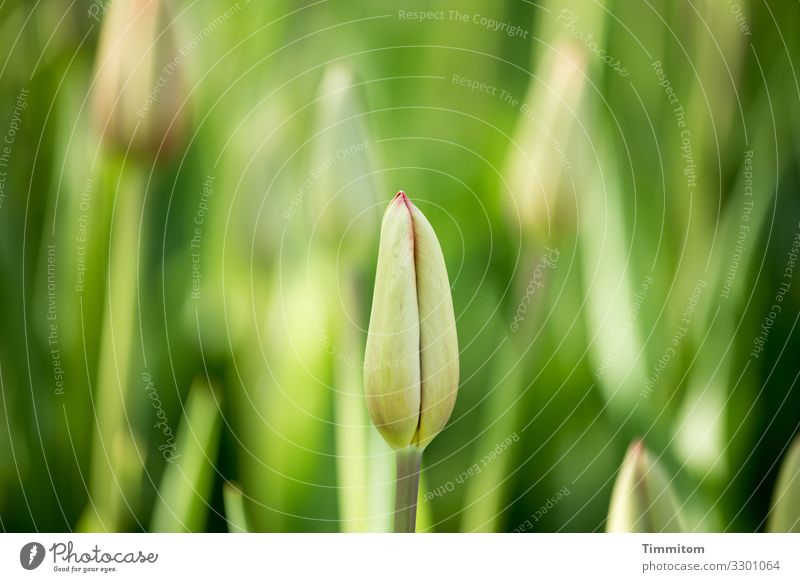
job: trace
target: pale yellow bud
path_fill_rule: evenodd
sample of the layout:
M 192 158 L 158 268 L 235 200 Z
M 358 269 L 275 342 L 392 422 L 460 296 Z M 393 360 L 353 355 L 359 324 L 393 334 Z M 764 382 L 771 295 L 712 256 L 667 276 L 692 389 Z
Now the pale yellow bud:
M 396 450 L 414 446 L 422 449 L 441 431 L 451 414 L 456 398 L 459 374 L 458 346 L 454 312 L 446 268 L 441 248 L 432 227 L 424 216 L 409 200 L 403 192 L 399 192 L 390 204 L 383 218 L 374 292 L 364 364 L 364 382 L 368 409 L 374 422 L 386 441 Z
M 607 523 L 607 531 L 620 533 L 631 532 L 680 532 L 684 530 L 679 504 L 671 486 L 671 481 L 661 467 L 650 455 L 641 441 L 634 441 L 629 447 L 619 472 L 613 489 Z
M 800 532 L 800 436 L 797 436 L 786 454 L 777 478 L 768 524 L 767 531 L 772 532 L 796 533 Z

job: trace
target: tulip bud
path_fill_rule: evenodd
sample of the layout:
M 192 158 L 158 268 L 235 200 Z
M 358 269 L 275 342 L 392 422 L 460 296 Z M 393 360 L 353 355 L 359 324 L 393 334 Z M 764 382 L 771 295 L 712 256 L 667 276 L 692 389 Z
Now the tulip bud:
M 445 263 L 440 245 L 429 222 L 401 190 L 393 199 L 383 216 L 373 299 L 364 364 L 364 383 L 368 409 L 373 421 L 388 444 L 398 450 L 413 446 L 421 450 L 441 431 L 451 414 L 456 398 L 459 373 L 458 346 L 453 306 Z
M 800 532 L 800 436 L 797 436 L 788 451 L 779 472 L 775 487 L 767 530 L 776 533 Z
M 95 122 L 104 142 L 110 147 L 119 151 L 149 156 L 173 148 L 183 130 L 182 102 L 184 98 L 182 56 L 178 49 L 172 23 L 163 0 L 114 0 L 103 23 L 97 56 L 93 96 Z
M 570 145 L 571 135 L 579 121 L 577 111 L 586 86 L 587 57 L 572 42 L 558 41 L 552 52 L 547 54 L 541 66 L 544 82 L 532 82 L 521 108 L 522 113 L 512 143 L 505 174 L 511 197 L 504 198 L 508 219 L 512 225 L 521 225 L 523 236 L 543 244 L 556 233 L 573 230 L 576 210 L 570 187 L 572 167 Z
M 679 532 L 684 531 L 679 505 L 670 485 L 670 480 L 664 471 L 651 457 L 641 441 L 634 441 L 629 447 L 619 472 L 613 489 L 607 523 L 607 531 L 616 533 L 637 532 Z
M 358 81 L 352 70 L 342 63 L 327 67 L 320 86 L 317 107 L 317 130 L 310 162 L 312 184 L 308 193 L 308 204 L 311 220 L 325 244 L 334 249 L 346 241 L 356 242 L 356 246 L 348 245 L 346 254 L 354 261 L 363 262 L 363 251 L 370 248 L 364 241 L 369 241 L 375 233 L 372 213 L 364 212 L 375 204 L 376 181 L 370 148 L 374 148 L 365 125 L 363 101 Z M 322 174 L 323 178 L 314 178 L 314 173 Z

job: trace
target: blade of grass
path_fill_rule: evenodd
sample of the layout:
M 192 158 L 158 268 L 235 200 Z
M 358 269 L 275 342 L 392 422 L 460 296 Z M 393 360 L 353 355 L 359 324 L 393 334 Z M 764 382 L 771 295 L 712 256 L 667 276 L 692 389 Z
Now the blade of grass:
M 317 96 L 315 133 L 309 166 L 312 178 L 317 171 L 323 173 L 313 183 L 309 191 L 308 210 L 310 222 L 316 231 L 317 251 L 341 270 L 330 274 L 342 283 L 339 293 L 330 295 L 330 320 L 322 333 L 332 338 L 330 354 L 332 363 L 339 517 L 342 531 L 355 532 L 368 531 L 369 498 L 367 440 L 370 426 L 363 399 L 363 364 L 366 300 L 359 286 L 368 252 L 379 228 L 377 213 L 369 211 L 376 200 L 376 189 L 370 150 L 374 146 L 363 120 L 363 109 L 357 79 L 350 68 L 340 63 L 326 68 Z
M 131 525 L 130 506 L 138 499 L 139 478 L 123 479 L 123 475 L 131 475 L 128 465 L 142 466 L 140 454 L 120 456 L 111 454 L 108 448 L 117 442 L 124 450 L 135 451 L 135 434 L 126 410 L 130 396 L 130 375 L 129 364 L 132 347 L 138 334 L 135 322 L 138 279 L 139 222 L 142 213 L 143 189 L 143 177 L 135 162 L 131 162 L 120 169 L 111 224 L 106 304 L 102 327 L 98 370 L 94 390 L 94 415 L 96 424 L 92 447 L 92 460 L 89 484 L 91 501 L 81 520 L 81 528 L 85 531 L 116 531 Z
M 223 499 L 225 510 L 226 519 L 228 524 L 228 531 L 233 533 L 240 532 L 247 532 L 251 531 L 248 521 L 242 492 L 235 483 L 226 482 L 223 487 Z
M 210 496 L 215 470 L 221 422 L 219 403 L 206 380 L 198 378 L 192 385 L 186 403 L 185 411 L 177 432 L 175 460 L 168 465 L 163 474 L 151 521 L 151 532 L 195 532 L 204 531 L 208 512 L 211 505 Z

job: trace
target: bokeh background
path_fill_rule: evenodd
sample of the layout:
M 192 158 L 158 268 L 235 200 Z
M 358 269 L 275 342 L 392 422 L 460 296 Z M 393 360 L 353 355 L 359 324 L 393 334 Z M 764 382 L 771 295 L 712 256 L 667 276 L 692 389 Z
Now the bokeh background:
M 778 472 L 800 423 L 798 385 L 800 84 L 798 80 L 800 3 L 774 0 L 577 1 L 334 1 L 6 0 L 0 4 L 0 527 L 6 531 L 384 531 L 390 529 L 394 470 L 392 454 L 369 422 L 361 393 L 364 349 L 382 211 L 397 190 L 405 190 L 433 224 L 443 247 L 452 287 L 461 351 L 461 385 L 452 421 L 424 452 L 418 531 L 603 531 L 614 483 L 629 443 L 641 438 L 670 481 L 688 530 L 764 531 Z

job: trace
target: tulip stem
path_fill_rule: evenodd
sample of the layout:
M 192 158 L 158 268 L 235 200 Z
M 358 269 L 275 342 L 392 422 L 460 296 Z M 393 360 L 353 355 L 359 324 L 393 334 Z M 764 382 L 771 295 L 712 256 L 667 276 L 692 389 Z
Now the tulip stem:
M 396 496 L 394 522 L 394 533 L 414 533 L 416 528 L 416 516 L 418 492 L 422 454 L 422 450 L 414 446 L 396 451 L 396 466 L 397 470 L 396 483 Z

